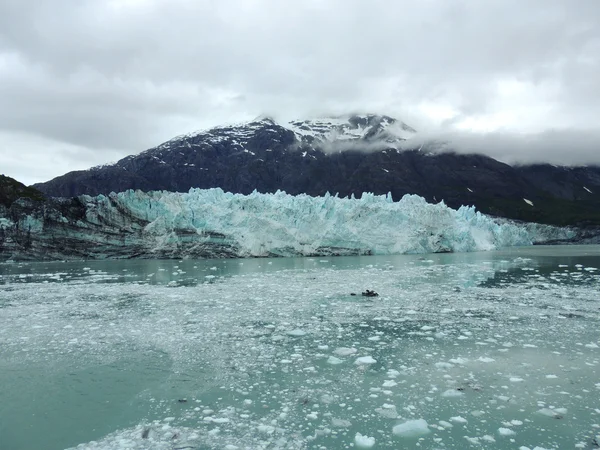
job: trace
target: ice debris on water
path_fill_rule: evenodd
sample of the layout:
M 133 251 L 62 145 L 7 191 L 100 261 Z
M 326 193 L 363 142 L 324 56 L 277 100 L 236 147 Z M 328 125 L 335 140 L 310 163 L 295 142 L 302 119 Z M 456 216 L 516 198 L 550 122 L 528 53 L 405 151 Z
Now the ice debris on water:
M 410 420 L 403 423 L 397 425 L 393 427 L 393 434 L 400 437 L 407 438 L 411 438 L 420 437 L 429 434 L 431 431 L 426 420 L 422 419 L 418 419 L 414 420 Z
M 354 441 L 356 447 L 359 448 L 372 448 L 375 444 L 376 441 L 374 437 L 370 437 L 365 435 L 363 435 L 360 433 L 356 433 Z
M 355 364 L 360 365 L 366 365 L 375 364 L 377 361 L 371 356 L 362 356 L 364 357 L 359 357 L 355 360 Z
M 528 445 L 528 449 L 590 448 L 592 436 L 597 433 L 599 407 L 590 401 L 600 391 L 598 350 L 586 344 L 599 344 L 593 320 L 597 317 L 599 274 L 572 270 L 583 278 L 563 277 L 555 265 L 540 278 L 538 273 L 521 272 L 520 267 L 534 262 L 522 260 L 483 265 L 478 263 L 422 265 L 415 257 L 401 257 L 409 263 L 397 276 L 386 269 L 388 262 L 369 268 L 312 267 L 317 263 L 307 260 L 303 269 L 229 275 L 220 283 L 167 289 L 165 279 L 162 286 L 110 281 L 84 271 L 90 278 L 82 282 L 78 277 L 45 285 L 2 274 L 9 289 L 0 290 L 0 304 L 12 306 L 2 309 L 1 345 L 8 357 L 2 363 L 55 359 L 94 367 L 120 360 L 124 343 L 136 349 L 153 349 L 135 356 L 151 360 L 145 367 L 163 364 L 153 354 L 168 355 L 168 365 L 193 376 L 209 392 L 193 395 L 191 390 L 174 391 L 164 398 L 155 390 L 149 411 L 169 416 L 159 423 L 122 430 L 79 447 L 83 449 L 120 449 L 169 450 L 187 445 L 199 448 L 335 449 L 369 444 L 368 438 L 376 438 L 373 448 L 413 448 L 456 449 Z M 370 303 L 351 301 L 342 293 L 374 284 L 387 294 L 379 301 Z M 582 320 L 558 319 L 558 310 L 581 313 Z M 460 294 L 451 290 L 459 281 L 462 287 Z M 507 276 L 518 276 L 518 282 L 505 282 Z M 44 281 L 58 272 L 44 274 Z M 560 433 L 567 426 L 573 433 Z M 152 273 L 164 273 L 153 266 Z M 518 313 L 519 321 L 509 320 Z

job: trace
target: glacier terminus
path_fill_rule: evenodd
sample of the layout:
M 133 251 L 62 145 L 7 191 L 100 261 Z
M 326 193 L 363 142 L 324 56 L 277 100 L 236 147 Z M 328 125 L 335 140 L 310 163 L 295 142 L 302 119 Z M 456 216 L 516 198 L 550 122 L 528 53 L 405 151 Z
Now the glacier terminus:
M 207 189 L 190 189 L 187 193 L 127 191 L 116 194 L 92 196 L 84 195 L 70 199 L 53 199 L 41 206 L 21 199 L 0 217 L 3 240 L 1 250 L 4 259 L 169 258 L 194 258 L 393 254 L 485 251 L 505 247 L 529 245 L 573 238 L 576 234 L 572 229 L 497 219 L 481 214 L 471 207 L 450 208 L 443 203 L 431 204 L 418 195 L 406 195 L 396 203 L 390 195 L 363 194 L 360 199 L 329 195 L 314 197 L 304 194 L 293 196 L 280 191 L 272 194 L 253 193 L 246 195 L 225 192 L 219 188 Z

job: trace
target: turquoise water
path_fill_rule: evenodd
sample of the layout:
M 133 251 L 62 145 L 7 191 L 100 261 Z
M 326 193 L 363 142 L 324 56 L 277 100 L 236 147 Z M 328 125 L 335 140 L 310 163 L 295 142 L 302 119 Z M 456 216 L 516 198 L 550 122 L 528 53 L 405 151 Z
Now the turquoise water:
M 308 449 L 387 448 L 458 449 L 593 448 L 593 441 L 600 433 L 600 246 L 521 248 L 496 252 L 408 256 L 182 261 L 102 261 L 0 264 L 0 449 L 234 449 Z M 380 294 L 372 299 L 359 295 L 368 288 Z

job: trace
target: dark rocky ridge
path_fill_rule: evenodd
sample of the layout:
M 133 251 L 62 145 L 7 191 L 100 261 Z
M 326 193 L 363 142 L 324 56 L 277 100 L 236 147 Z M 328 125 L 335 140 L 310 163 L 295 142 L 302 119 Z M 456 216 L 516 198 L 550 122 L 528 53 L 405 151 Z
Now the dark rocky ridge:
M 346 123 L 319 121 L 295 122 L 282 126 L 269 119 L 262 119 L 242 125 L 216 128 L 205 132 L 179 137 L 140 154 L 126 157 L 114 164 L 66 174 L 34 187 L 48 195 L 67 197 L 83 194 L 95 195 L 134 189 L 184 192 L 192 187 L 203 188 L 220 187 L 226 191 L 247 194 L 256 189 L 260 192 L 274 192 L 279 189 L 291 194 L 323 195 L 327 192 L 360 197 L 363 192 L 382 194 L 390 192 L 396 201 L 407 193 L 420 195 L 432 203 L 442 201 L 454 208 L 464 205 L 474 205 L 483 213 L 520 220 L 560 225 L 577 225 L 591 227 L 600 225 L 600 167 L 559 167 L 548 165 L 510 166 L 486 156 L 428 152 L 426 148 L 411 149 L 397 131 L 409 135 L 415 131 L 402 123 L 385 116 L 351 116 Z
M 0 174 L 0 207 L 4 206 L 4 207 L 8 208 L 17 200 L 21 198 L 26 198 L 35 201 L 44 201 L 45 199 L 44 195 L 38 190 L 34 188 L 26 186 L 14 179 Z

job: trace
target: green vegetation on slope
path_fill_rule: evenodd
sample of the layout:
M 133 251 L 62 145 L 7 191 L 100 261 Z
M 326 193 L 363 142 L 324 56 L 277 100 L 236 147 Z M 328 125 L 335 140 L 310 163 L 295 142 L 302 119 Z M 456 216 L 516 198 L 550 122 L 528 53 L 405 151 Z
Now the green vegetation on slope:
M 0 204 L 6 207 L 10 207 L 14 201 L 20 198 L 27 198 L 36 201 L 44 201 L 45 197 L 41 192 L 34 188 L 28 187 L 14 179 L 0 174 Z

